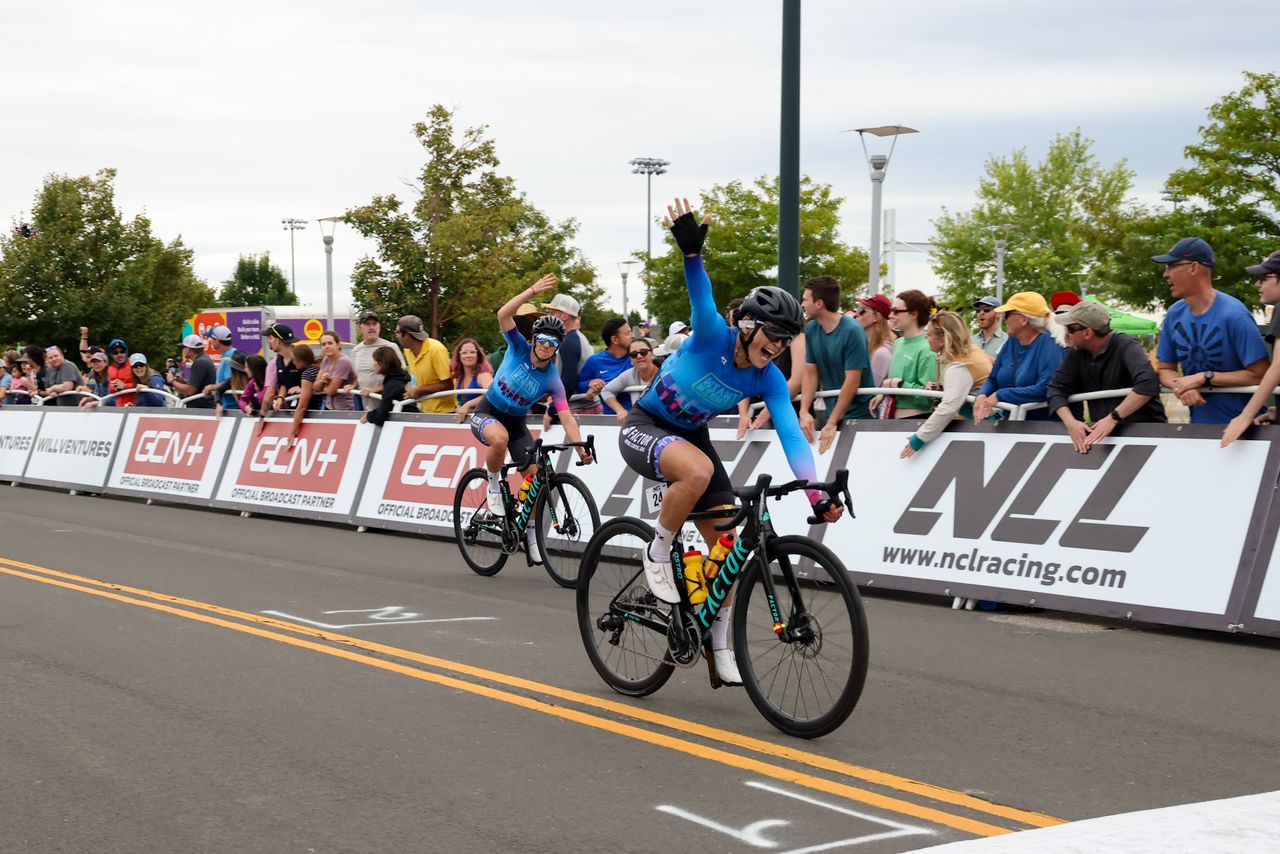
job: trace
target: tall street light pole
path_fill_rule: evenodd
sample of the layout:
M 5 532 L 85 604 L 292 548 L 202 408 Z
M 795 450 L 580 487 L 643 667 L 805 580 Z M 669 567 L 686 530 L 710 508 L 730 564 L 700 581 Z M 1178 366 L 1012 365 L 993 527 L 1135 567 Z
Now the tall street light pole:
M 778 223 L 779 227 L 777 285 L 799 298 L 800 186 L 799 148 L 800 102 L 801 7 L 800 0 L 784 0 L 782 30 L 779 197 Z
M 281 219 L 284 230 L 290 231 L 291 257 L 291 291 L 296 295 L 296 258 L 294 246 L 294 232 L 306 228 L 308 220 L 292 218 Z
M 1004 304 L 1003 294 L 1005 279 L 1004 261 L 1009 231 L 1016 230 L 1016 225 L 1005 223 L 992 227 L 993 231 L 1000 230 L 995 241 L 997 268 L 997 280 L 996 297 L 1000 304 Z
M 659 158 L 639 157 L 629 161 L 633 168 L 633 174 L 645 174 L 647 181 L 646 226 L 645 302 L 646 314 L 650 312 L 650 304 L 651 296 L 648 269 L 651 258 L 651 215 L 652 209 L 651 194 L 652 176 L 664 174 L 670 162 Z
M 625 320 L 629 317 L 627 289 L 627 281 L 630 270 L 630 266 L 639 263 L 635 260 L 629 260 L 618 262 L 618 268 L 620 273 L 622 285 L 622 302 L 623 308 L 622 315 Z
M 334 235 L 340 217 L 326 217 L 316 220 L 320 225 L 326 256 L 326 292 L 327 296 L 326 317 L 326 329 L 334 331 L 333 282 L 333 271 L 332 262 Z
M 872 184 L 872 205 L 871 242 L 869 252 L 869 268 L 868 289 L 870 294 L 878 293 L 880 285 L 881 223 L 881 200 L 883 183 L 892 154 L 899 136 L 919 132 L 914 129 L 900 125 L 892 125 L 854 129 L 859 135 L 867 162 Z M 867 134 L 879 137 L 892 137 L 889 153 L 871 155 L 867 148 L 866 139 Z

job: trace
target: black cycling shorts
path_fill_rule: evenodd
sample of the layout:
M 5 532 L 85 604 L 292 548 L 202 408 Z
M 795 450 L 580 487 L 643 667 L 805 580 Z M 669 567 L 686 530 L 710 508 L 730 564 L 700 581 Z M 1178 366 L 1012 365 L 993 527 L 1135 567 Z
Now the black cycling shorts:
M 519 463 L 519 468 L 524 468 L 530 463 L 529 454 L 534 441 L 527 428 L 525 416 L 516 416 L 508 414 L 492 406 L 489 400 L 485 399 L 473 409 L 468 422 L 473 434 L 481 443 L 488 445 L 483 435 L 485 427 L 490 423 L 496 422 L 504 427 L 508 434 L 508 452 L 513 462 Z
M 672 442 L 681 440 L 690 442 L 712 461 L 713 471 L 706 490 L 695 505 L 693 510 L 705 510 L 733 504 L 732 484 L 725 468 L 713 446 L 706 426 L 685 429 L 664 424 L 638 405 L 633 406 L 624 422 L 619 435 L 619 447 L 622 458 L 629 468 L 647 478 L 668 483 L 659 466 L 661 451 Z

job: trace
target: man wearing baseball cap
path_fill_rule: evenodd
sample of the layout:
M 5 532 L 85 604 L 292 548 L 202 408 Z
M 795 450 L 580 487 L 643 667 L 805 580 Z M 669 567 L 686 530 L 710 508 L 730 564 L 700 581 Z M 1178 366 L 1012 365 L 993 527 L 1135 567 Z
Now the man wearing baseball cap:
M 1280 304 L 1280 250 L 1270 254 L 1258 264 L 1246 267 L 1244 272 L 1257 278 L 1260 302 L 1272 306 L 1272 314 L 1266 337 L 1272 348 L 1272 361 L 1258 385 L 1258 389 L 1250 399 L 1240 414 L 1233 418 L 1225 428 L 1221 444 L 1224 448 L 1238 439 L 1253 423 L 1259 423 L 1262 419 L 1255 420 L 1255 415 L 1268 407 L 1275 390 L 1280 383 Z
M 1059 319 L 1065 326 L 1069 348 L 1048 386 L 1048 408 L 1059 416 L 1079 453 L 1087 453 L 1090 447 L 1110 435 L 1121 422 L 1165 423 L 1167 419 L 1159 398 L 1159 381 L 1140 341 L 1134 337 L 1111 330 L 1109 313 L 1103 305 L 1089 301 L 1081 301 L 1071 305 Z M 1082 393 L 1125 388 L 1132 389 L 1123 399 L 1093 399 L 1088 403 L 1092 424 L 1082 422 L 1067 401 L 1068 397 Z
M 998 310 L 1000 302 L 996 297 L 988 295 L 980 298 L 971 305 L 975 311 L 978 330 L 972 337 L 972 343 L 994 360 L 1009 337 L 1002 329 L 1002 318 Z
M 267 348 L 271 353 L 267 357 L 267 368 L 265 376 L 263 397 L 258 432 L 265 428 L 264 421 L 273 409 L 276 397 L 284 398 L 290 385 L 286 382 L 282 391 L 281 373 L 286 374 L 285 380 L 290 380 L 299 373 L 293 370 L 292 347 L 297 341 L 297 337 L 291 325 L 281 323 L 275 323 L 268 327 L 265 337 Z
M 440 342 L 430 337 L 422 321 L 418 316 L 406 315 L 397 320 L 395 333 L 397 341 L 401 346 L 407 370 L 414 379 L 415 385 L 406 391 L 406 396 L 417 400 L 435 392 L 453 389 L 453 380 L 450 370 L 448 349 Z M 441 414 L 454 412 L 457 405 L 457 397 L 447 396 L 420 401 L 419 408 L 421 412 Z
M 1189 237 L 1178 240 L 1168 253 L 1151 257 L 1154 262 L 1166 265 L 1163 276 L 1177 302 L 1166 312 L 1157 349 L 1157 371 L 1162 386 L 1171 388 L 1179 400 L 1190 409 L 1191 423 L 1226 424 L 1244 411 L 1247 398 L 1242 394 L 1208 393 L 1214 389 L 1257 385 L 1267 369 L 1267 351 L 1250 312 L 1239 300 L 1212 287 L 1214 252 L 1202 238 Z
M 373 359 L 374 352 L 381 346 L 387 346 L 394 349 L 403 366 L 403 357 L 402 352 L 395 342 L 381 338 L 381 325 L 377 312 L 365 311 L 358 318 L 358 326 L 362 338 L 352 347 L 350 355 L 356 372 L 362 406 L 365 411 L 376 408 L 375 402 L 368 399 L 369 394 L 381 392 L 383 380 Z
M 234 394 L 229 391 L 231 380 L 231 360 L 238 351 L 232 344 L 232 334 L 230 328 L 220 324 L 212 327 L 205 333 L 206 341 L 206 352 L 210 352 L 220 357 L 216 368 L 215 385 L 205 389 L 206 393 L 212 395 L 226 409 L 235 411 L 238 407 L 238 402 Z
M 186 408 L 201 409 L 212 409 L 216 405 L 212 397 L 203 394 L 205 388 L 215 384 L 216 370 L 212 360 L 205 353 L 205 339 L 196 334 L 189 334 L 182 340 L 182 354 L 184 361 L 191 361 L 191 368 L 187 381 L 175 376 L 172 383 L 177 393 L 183 397 L 198 395 L 202 396 L 185 404 Z

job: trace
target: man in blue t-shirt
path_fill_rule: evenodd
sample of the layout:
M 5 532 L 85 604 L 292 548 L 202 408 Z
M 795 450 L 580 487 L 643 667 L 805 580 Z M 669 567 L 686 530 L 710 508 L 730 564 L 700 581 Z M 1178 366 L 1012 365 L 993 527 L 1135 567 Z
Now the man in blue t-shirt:
M 605 349 L 590 356 L 586 361 L 578 375 L 577 391 L 594 396 L 599 395 L 605 385 L 630 367 L 629 349 L 633 338 L 632 329 L 623 317 L 615 317 L 605 323 L 602 330 L 602 339 L 605 343 Z M 591 406 L 598 407 L 600 402 L 594 399 Z
M 859 388 L 873 386 L 867 338 L 860 324 L 840 311 L 840 283 L 831 276 L 822 276 L 805 282 L 801 305 L 809 321 L 805 328 L 805 359 L 801 388 L 800 425 L 807 439 L 813 442 L 816 424 L 811 409 L 817 391 L 839 390 L 838 396 L 825 398 L 825 422 L 819 435 L 819 453 L 825 453 L 833 442 L 841 419 L 870 419 L 867 395 L 856 395 Z
M 1268 366 L 1268 353 L 1252 316 L 1238 299 L 1212 288 L 1214 254 L 1208 243 L 1199 238 L 1190 237 L 1179 240 L 1168 253 L 1152 257 L 1153 261 L 1167 265 L 1163 275 L 1177 301 L 1168 311 L 1164 319 L 1157 351 L 1157 368 L 1162 387 L 1171 388 L 1180 401 L 1190 409 L 1192 424 L 1225 424 L 1241 413 L 1249 397 L 1244 394 L 1206 393 L 1209 389 L 1258 385 Z

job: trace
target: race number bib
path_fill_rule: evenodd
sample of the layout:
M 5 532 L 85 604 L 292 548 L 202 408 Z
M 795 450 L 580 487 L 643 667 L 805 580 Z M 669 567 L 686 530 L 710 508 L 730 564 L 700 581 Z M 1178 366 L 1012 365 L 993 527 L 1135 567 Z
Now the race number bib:
M 645 502 L 647 511 L 651 513 L 655 513 L 659 512 L 667 489 L 667 484 L 663 483 L 659 483 L 645 489 Z

